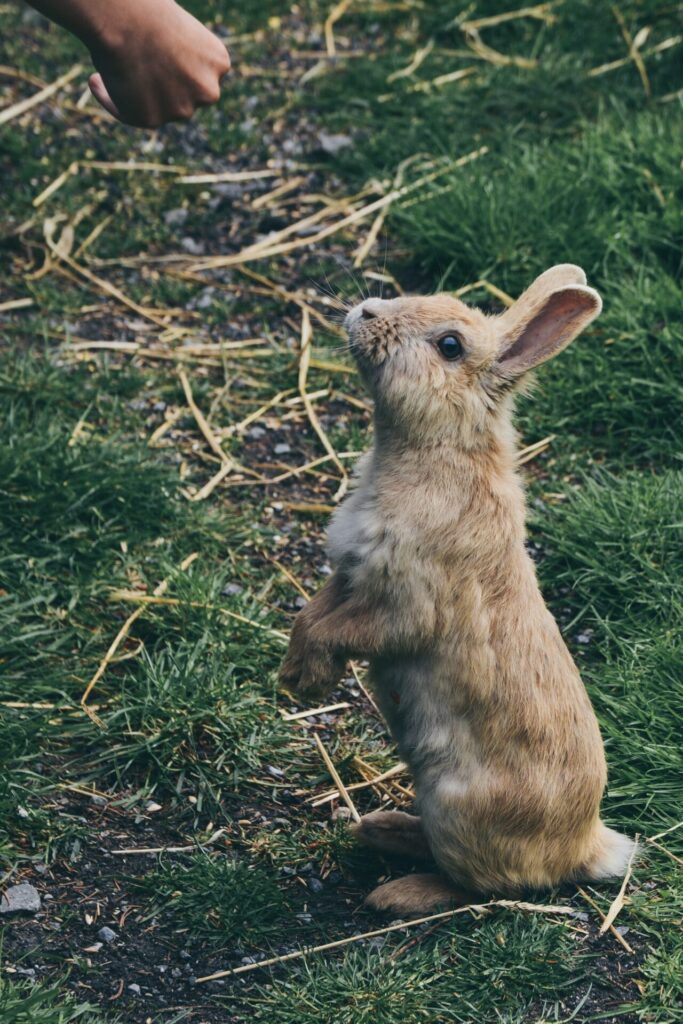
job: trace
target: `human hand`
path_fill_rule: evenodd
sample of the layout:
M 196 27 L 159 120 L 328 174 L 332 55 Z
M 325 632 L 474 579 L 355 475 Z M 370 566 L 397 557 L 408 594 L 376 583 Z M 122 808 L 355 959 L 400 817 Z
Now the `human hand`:
M 100 104 L 120 121 L 139 127 L 156 127 L 169 121 L 189 119 L 198 107 L 216 102 L 219 98 L 221 78 L 230 70 L 230 58 L 223 43 L 200 22 L 172 0 L 117 0 L 106 15 L 101 15 L 86 39 L 97 71 L 89 80 L 91 91 Z

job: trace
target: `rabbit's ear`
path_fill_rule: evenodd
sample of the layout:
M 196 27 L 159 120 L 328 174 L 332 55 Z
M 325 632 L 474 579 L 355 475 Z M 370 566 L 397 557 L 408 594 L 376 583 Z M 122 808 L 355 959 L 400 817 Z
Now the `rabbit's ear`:
M 535 301 L 526 302 L 514 318 L 510 316 L 518 303 L 500 318 L 501 336 L 501 347 L 497 365 L 506 374 L 521 374 L 544 362 L 559 353 L 600 313 L 602 306 L 601 298 L 595 290 L 583 284 L 568 284 L 536 297 Z

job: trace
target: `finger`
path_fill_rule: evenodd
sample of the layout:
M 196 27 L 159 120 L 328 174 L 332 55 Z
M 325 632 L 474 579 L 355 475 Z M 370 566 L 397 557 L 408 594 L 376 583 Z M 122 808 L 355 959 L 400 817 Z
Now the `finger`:
M 100 73 L 93 73 L 89 79 L 89 86 L 92 94 L 102 107 L 118 120 L 122 120 L 120 112 L 110 96 Z

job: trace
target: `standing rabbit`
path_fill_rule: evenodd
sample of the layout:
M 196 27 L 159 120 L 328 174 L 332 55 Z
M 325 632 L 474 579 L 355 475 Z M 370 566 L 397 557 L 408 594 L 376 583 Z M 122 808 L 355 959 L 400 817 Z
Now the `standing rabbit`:
M 490 317 L 447 294 L 361 302 L 346 318 L 351 350 L 375 403 L 375 446 L 361 461 L 357 486 L 334 515 L 329 531 L 329 549 L 336 571 L 296 619 L 280 680 L 300 692 L 332 689 L 341 679 L 348 658 L 368 658 L 372 686 L 401 753 L 414 775 L 420 817 L 382 810 L 364 816 L 354 830 L 361 841 L 381 851 L 434 859 L 442 874 L 412 874 L 380 886 L 368 898 L 369 906 L 399 914 L 426 911 L 465 892 L 515 894 L 576 879 L 599 879 L 622 873 L 634 848 L 630 839 L 604 826 L 598 814 L 607 772 L 599 728 L 582 680 L 539 590 L 534 566 L 525 548 L 525 503 L 516 465 L 516 438 L 512 422 L 514 396 L 529 371 L 560 352 L 601 312 L 601 300 L 578 266 L 558 265 L 543 273 L 504 314 Z

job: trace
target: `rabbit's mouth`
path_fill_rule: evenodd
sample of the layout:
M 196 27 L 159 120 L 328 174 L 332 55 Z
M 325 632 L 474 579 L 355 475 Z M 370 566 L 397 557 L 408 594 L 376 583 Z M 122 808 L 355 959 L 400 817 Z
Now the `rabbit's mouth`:
M 354 307 L 345 318 L 344 326 L 348 334 L 350 351 L 361 370 L 378 369 L 387 359 L 393 342 L 397 340 L 390 318 L 386 315 L 390 310 L 391 300 L 368 299 Z

